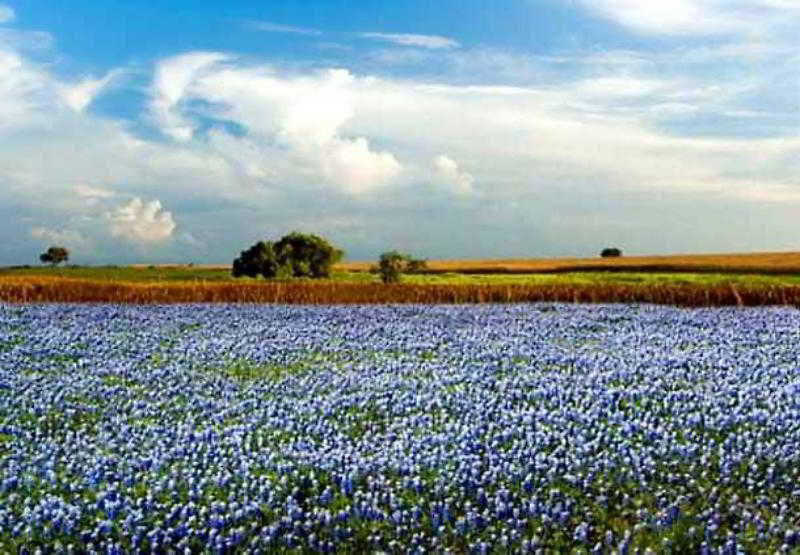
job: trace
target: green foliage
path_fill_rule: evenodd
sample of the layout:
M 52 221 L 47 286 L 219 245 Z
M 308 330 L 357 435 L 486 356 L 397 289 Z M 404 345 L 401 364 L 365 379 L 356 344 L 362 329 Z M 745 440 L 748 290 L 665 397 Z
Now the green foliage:
M 403 273 L 420 273 L 426 269 L 427 265 L 426 260 L 414 259 L 410 255 L 394 251 L 384 252 L 380 257 L 377 271 L 380 275 L 381 279 L 384 283 L 398 283 Z
M 281 238 L 275 245 L 275 250 L 280 264 L 291 269 L 291 275 L 295 277 L 301 277 L 326 278 L 330 276 L 332 266 L 342 258 L 343 251 L 336 248 L 322 237 L 312 234 L 304 234 L 297 232 L 293 232 Z
M 240 257 L 234 260 L 232 274 L 235 277 L 247 276 L 254 277 L 261 275 L 266 278 L 272 278 L 283 274 L 295 277 L 325 278 L 330 277 L 332 266 L 342 258 L 343 251 L 335 247 L 322 237 L 312 234 L 293 232 L 281 238 L 278 242 L 262 241 L 241 252 Z
M 600 255 L 605 258 L 608 257 L 618 257 L 622 256 L 622 252 L 619 248 L 613 247 L 609 247 L 602 250 Z
M 39 258 L 42 263 L 49 263 L 55 266 L 62 262 L 67 261 L 69 257 L 69 253 L 66 248 L 58 246 L 52 246 L 44 253 L 40 254 Z
M 270 241 L 260 241 L 246 250 L 241 252 L 239 257 L 233 261 L 232 274 L 236 278 L 246 276 L 254 278 L 261 275 L 265 278 L 271 278 L 277 275 L 280 265 L 273 243 Z
M 409 258 L 406 265 L 405 272 L 410 274 L 419 273 L 423 273 L 427 268 L 427 261 L 423 259 L 417 259 Z
M 409 256 L 397 251 L 389 251 L 380 255 L 378 270 L 382 281 L 387 284 L 392 283 L 399 283 L 402 273 Z

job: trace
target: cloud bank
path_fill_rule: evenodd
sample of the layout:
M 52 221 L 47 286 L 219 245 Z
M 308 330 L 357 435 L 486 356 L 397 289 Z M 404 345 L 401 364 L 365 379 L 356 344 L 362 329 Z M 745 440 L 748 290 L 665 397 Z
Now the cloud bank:
M 394 75 L 387 57 L 382 71 L 352 65 L 295 66 L 218 51 L 191 51 L 156 59 L 138 86 L 146 98 L 133 115 L 122 117 L 94 111 L 97 98 L 124 90 L 129 68 L 115 68 L 98 76 L 65 77 L 29 55 L 19 37 L 0 36 L 0 189 L 5 234 L 27 229 L 0 256 L 8 264 L 45 240 L 80 244 L 90 260 L 109 260 L 122 244 L 146 245 L 150 259 L 224 261 L 251 241 L 298 228 L 330 235 L 358 258 L 396 247 L 423 256 L 506 256 L 595 253 L 597 240 L 627 245 L 626 251 L 737 250 L 790 247 L 797 231 L 791 222 L 800 202 L 796 160 L 800 158 L 800 136 L 791 118 L 798 104 L 787 81 L 799 58 L 773 56 L 788 40 L 716 44 L 656 53 L 617 51 L 567 53 L 554 59 L 457 48 L 442 37 L 394 35 L 368 37 L 422 50 L 421 63 L 440 63 L 438 77 Z M 696 10 L 722 10 L 717 3 L 681 1 L 653 28 L 631 3 L 604 1 L 590 9 L 635 29 L 659 33 L 681 26 Z M 761 72 L 727 76 L 708 73 L 707 68 L 744 55 L 760 64 Z M 793 10 L 792 4 L 763 0 L 765 14 Z M 754 222 L 732 229 L 731 218 Z M 704 120 L 715 132 L 703 133 Z M 770 109 L 758 107 L 768 97 Z

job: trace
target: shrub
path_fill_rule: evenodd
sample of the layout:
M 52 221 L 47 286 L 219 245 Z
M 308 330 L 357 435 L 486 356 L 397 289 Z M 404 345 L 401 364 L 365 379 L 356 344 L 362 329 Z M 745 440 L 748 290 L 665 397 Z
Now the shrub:
M 622 256 L 622 252 L 620 249 L 612 247 L 602 249 L 600 256 L 605 258 L 610 257 L 618 257 Z
M 42 263 L 49 263 L 54 266 L 55 266 L 62 262 L 67 261 L 69 257 L 69 253 L 66 248 L 57 246 L 52 246 L 44 253 L 40 254 L 39 258 Z

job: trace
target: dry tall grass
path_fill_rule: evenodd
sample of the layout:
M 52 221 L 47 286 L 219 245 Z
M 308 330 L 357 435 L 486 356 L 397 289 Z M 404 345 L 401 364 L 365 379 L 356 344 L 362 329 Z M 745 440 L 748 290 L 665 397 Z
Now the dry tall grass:
M 65 303 L 129 303 L 144 304 L 232 302 L 237 303 L 338 304 L 401 303 L 495 303 L 518 302 L 599 302 L 652 303 L 692 307 L 737 305 L 754 306 L 774 304 L 800 306 L 800 286 L 734 286 L 730 284 L 702 285 L 605 283 L 601 284 L 574 284 L 564 283 L 542 284 L 437 285 L 361 283 L 332 281 L 320 282 L 256 283 L 196 283 L 192 282 L 148 283 L 79 280 L 41 277 L 0 279 L 0 301 L 14 303 L 60 302 Z

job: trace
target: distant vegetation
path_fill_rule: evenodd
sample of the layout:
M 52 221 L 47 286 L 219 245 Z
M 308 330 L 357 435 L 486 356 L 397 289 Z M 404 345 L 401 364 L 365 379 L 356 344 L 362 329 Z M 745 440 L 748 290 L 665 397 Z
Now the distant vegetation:
M 622 252 L 619 248 L 612 247 L 608 248 L 604 248 L 601 252 L 601 257 L 605 258 L 609 258 L 618 257 L 622 256 Z
M 47 263 L 56 266 L 62 262 L 66 262 L 69 258 L 69 253 L 66 248 L 58 246 L 51 246 L 45 253 L 40 254 L 39 258 L 42 263 Z
M 329 278 L 333 265 L 343 258 L 343 251 L 335 247 L 325 239 L 317 235 L 292 232 L 276 242 L 268 241 L 260 241 L 241 253 L 233 262 L 232 274 L 235 278 L 246 276 L 254 278 L 260 275 L 265 278 L 288 277 Z
M 409 255 L 395 251 L 384 252 L 380 257 L 376 270 L 380 275 L 382 282 L 386 284 L 395 283 L 399 283 L 403 273 L 418 273 L 424 271 L 427 266 L 427 261 L 413 258 Z
M 358 303 L 407 302 L 522 302 L 545 301 L 592 302 L 645 302 L 691 306 L 785 304 L 800 306 L 800 253 L 759 253 L 746 255 L 700 255 L 574 259 L 420 261 L 421 267 L 406 261 L 401 285 L 385 287 L 375 264 L 351 262 L 335 264 L 325 280 L 295 280 L 291 277 L 296 265 L 286 265 L 284 278 L 268 282 L 258 279 L 234 280 L 229 265 L 206 266 L 200 265 L 83 266 L 0 267 L 0 302 L 126 302 L 130 303 L 195 302 Z

